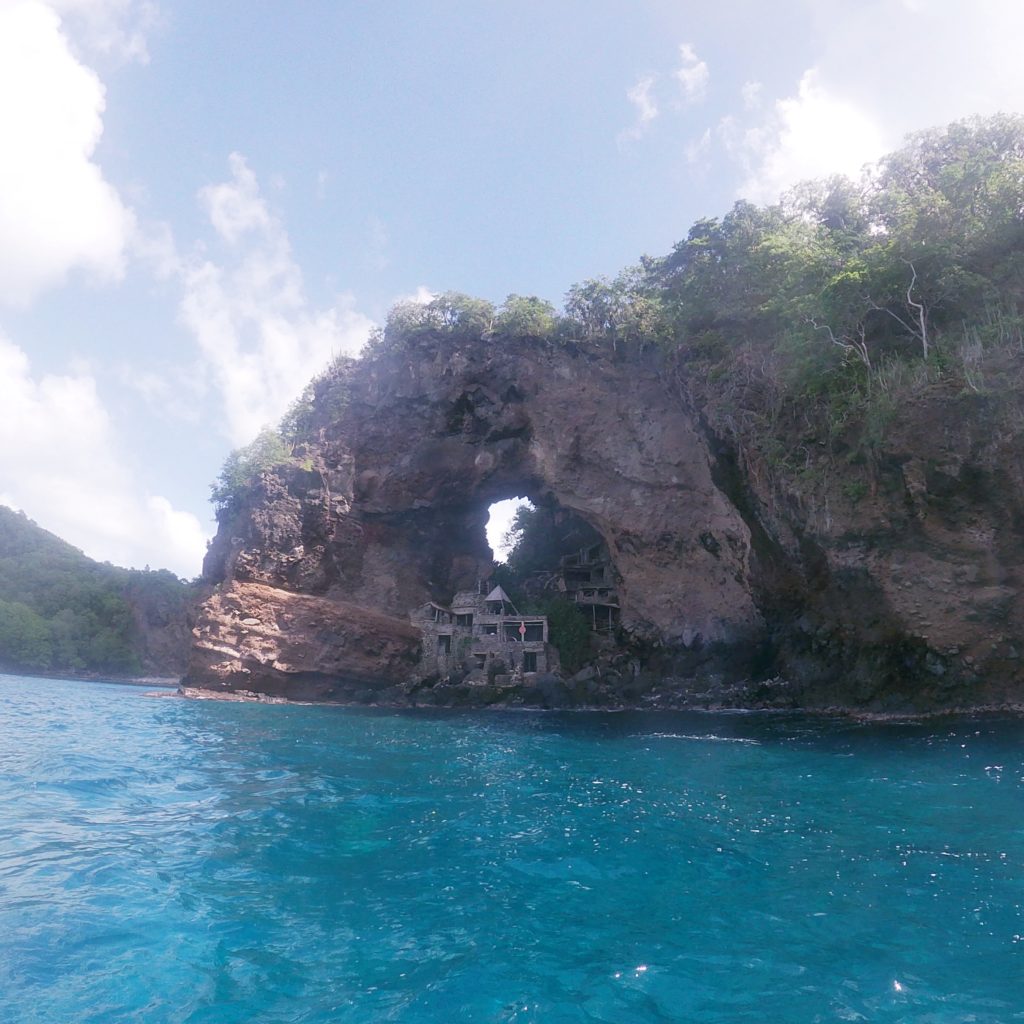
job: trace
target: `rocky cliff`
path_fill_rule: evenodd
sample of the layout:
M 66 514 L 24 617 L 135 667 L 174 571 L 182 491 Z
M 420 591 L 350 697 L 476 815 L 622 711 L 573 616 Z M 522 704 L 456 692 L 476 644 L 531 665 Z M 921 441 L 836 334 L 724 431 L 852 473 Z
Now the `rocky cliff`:
M 1019 571 L 1024 533 L 1024 478 L 1016 432 L 993 435 L 982 398 L 940 395 L 895 423 L 863 489 L 810 452 L 807 461 L 821 469 L 813 490 L 766 472 L 728 440 L 678 371 L 656 356 L 630 357 L 527 338 L 511 341 L 426 331 L 396 346 L 382 347 L 319 381 L 306 434 L 288 462 L 260 475 L 245 499 L 224 514 L 203 571 L 216 591 L 201 609 L 185 685 L 296 697 L 398 703 L 644 704 L 662 706 L 842 707 L 897 712 L 1010 703 L 1018 698 L 1023 645 Z M 411 608 L 473 586 L 491 556 L 483 533 L 490 503 L 515 494 L 572 511 L 601 534 L 620 580 L 621 631 L 617 645 L 577 678 L 506 688 L 413 677 L 417 637 L 407 623 Z M 1007 415 L 1023 417 L 1016 396 Z
M 823 450 L 808 457 L 810 486 L 785 478 L 770 485 L 756 472 L 743 473 L 742 486 L 763 528 L 758 534 L 763 565 L 771 567 L 762 581 L 761 605 L 768 619 L 775 671 L 795 702 L 896 712 L 1024 705 L 1024 665 L 1021 661 L 1024 614 L 1020 599 L 1024 550 L 1024 470 L 1022 439 L 1024 397 L 1016 386 L 988 394 L 941 386 L 929 389 L 895 413 L 867 465 Z

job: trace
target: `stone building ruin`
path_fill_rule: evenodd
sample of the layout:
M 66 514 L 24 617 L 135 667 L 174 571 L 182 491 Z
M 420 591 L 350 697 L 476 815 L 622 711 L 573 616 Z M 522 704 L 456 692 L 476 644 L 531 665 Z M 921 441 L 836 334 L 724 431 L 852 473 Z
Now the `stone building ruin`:
M 575 604 L 594 634 L 612 635 L 619 622 L 620 610 L 617 579 L 615 568 L 605 543 L 595 543 L 580 548 L 560 557 L 557 571 L 537 573 L 527 586 L 540 597 L 544 592 L 555 593 Z
M 481 583 L 475 591 L 460 591 L 455 594 L 449 606 L 430 601 L 411 612 L 410 619 L 423 633 L 421 668 L 423 674 L 444 677 L 464 668 L 474 671 L 499 671 L 512 674 L 548 673 L 554 660 L 548 646 L 548 622 L 546 616 L 521 614 L 501 586 L 496 586 L 485 594 Z

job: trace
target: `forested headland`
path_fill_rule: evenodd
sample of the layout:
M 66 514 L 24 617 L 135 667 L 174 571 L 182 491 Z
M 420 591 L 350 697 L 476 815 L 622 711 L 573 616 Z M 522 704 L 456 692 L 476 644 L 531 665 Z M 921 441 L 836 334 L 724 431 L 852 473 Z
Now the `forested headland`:
M 168 570 L 128 570 L 92 560 L 77 549 L 34 523 L 23 514 L 0 506 L 0 667 L 9 670 L 65 674 L 98 673 L 129 675 L 144 672 L 170 675 L 180 670 L 186 644 L 185 616 L 191 588 Z
M 551 511 L 519 522 L 521 546 L 503 576 L 512 590 L 562 512 L 571 510 L 597 531 L 607 549 L 621 610 L 613 646 L 601 654 L 608 699 L 635 700 L 634 684 L 671 701 L 742 706 L 851 706 L 904 709 L 999 706 L 1018 701 L 1022 495 L 1024 491 L 1024 117 L 999 114 L 918 133 L 859 176 L 803 182 L 766 207 L 740 200 L 726 214 L 696 221 L 670 252 L 571 287 L 559 309 L 543 298 L 511 293 L 501 304 L 455 292 L 397 304 L 359 358 L 340 357 L 310 383 L 280 424 L 230 456 L 212 490 L 221 528 L 208 556 L 207 582 L 245 580 L 343 597 L 398 617 L 436 590 L 440 597 L 479 550 L 454 550 L 454 534 L 471 535 L 488 502 L 524 492 Z M 223 680 L 232 668 L 216 660 L 234 635 L 212 609 L 207 619 L 209 664 L 197 662 L 196 678 Z M 582 642 L 565 661 L 572 668 L 594 655 Z M 284 671 L 266 685 L 286 690 Z M 564 552 L 543 551 L 548 568 Z

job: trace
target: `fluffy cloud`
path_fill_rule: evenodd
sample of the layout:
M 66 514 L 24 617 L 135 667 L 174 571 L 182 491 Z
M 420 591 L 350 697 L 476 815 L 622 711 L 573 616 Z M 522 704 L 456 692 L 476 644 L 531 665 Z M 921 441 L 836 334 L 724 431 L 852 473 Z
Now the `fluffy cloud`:
M 92 158 L 102 131 L 105 92 L 97 76 L 74 56 L 55 10 L 35 0 L 1 0 L 0 5 L 0 94 L 6 98 L 0 105 L 0 293 L 0 303 L 27 305 L 41 290 L 60 283 L 71 270 L 80 268 L 99 281 L 117 279 L 122 274 L 124 251 L 135 220 Z
M 625 95 L 634 108 L 636 115 L 633 125 L 619 135 L 619 144 L 642 137 L 660 113 L 662 104 L 657 94 L 660 90 L 663 100 L 667 87 L 663 84 L 670 77 L 666 72 L 641 75 Z M 710 75 L 707 63 L 699 58 L 691 44 L 683 43 L 679 45 L 680 65 L 671 75 L 682 95 L 682 105 L 687 106 L 699 103 L 705 98 Z M 667 99 L 668 108 L 679 109 L 681 102 L 677 99 Z
M 88 49 L 125 60 L 147 63 L 149 58 L 146 36 L 159 20 L 157 5 L 147 0 L 48 0 L 49 6 L 71 21 L 76 29 L 76 36 Z
M 707 63 L 700 59 L 690 43 L 682 43 L 679 48 L 680 52 L 681 66 L 674 72 L 674 76 L 680 85 L 686 103 L 695 103 L 701 101 L 705 96 L 710 78 L 710 72 Z
M 354 310 L 346 297 L 328 309 L 312 309 L 305 293 L 301 270 L 295 262 L 284 226 L 266 205 L 256 178 L 241 154 L 230 156 L 231 180 L 201 189 L 200 200 L 227 253 L 220 263 L 199 253 L 182 261 L 179 271 L 184 287 L 180 318 L 196 338 L 208 375 L 221 397 L 227 435 L 235 445 L 249 442 L 262 426 L 276 422 L 308 381 L 336 354 L 352 354 L 361 348 L 374 324 Z
M 127 250 L 136 222 L 93 158 L 102 132 L 105 92 L 97 75 L 79 59 L 60 15 L 67 16 L 77 47 L 129 59 L 145 59 L 144 31 L 153 8 L 131 0 L 0 0 L 0 147 L 0 304 L 24 306 L 77 269 L 99 283 L 119 280 Z M 207 538 L 197 517 L 174 508 L 162 495 L 142 493 L 120 451 L 118 435 L 88 370 L 34 377 L 27 354 L 0 333 L 0 502 L 19 508 L 93 557 L 123 565 L 167 567 L 183 575 L 197 574 Z
M 81 548 L 92 557 L 130 566 L 165 567 L 189 577 L 199 572 L 207 538 L 196 516 L 175 509 L 164 496 L 139 494 L 134 477 L 119 452 L 118 435 L 98 394 L 94 378 L 85 371 L 34 378 L 26 353 L 0 334 L 0 393 L 5 397 L 0 412 L 0 502 L 21 509 L 43 526 Z
M 742 95 L 747 113 L 732 115 L 719 125 L 717 135 L 741 169 L 741 196 L 767 202 L 798 180 L 836 172 L 851 173 L 898 145 L 907 132 L 945 124 L 966 116 L 1024 109 L 1024 66 L 1019 58 L 1019 41 L 1024 35 L 1024 5 L 1017 0 L 976 0 L 967 11 L 959 0 L 868 0 L 854 5 L 842 0 L 821 0 L 806 5 L 808 37 L 816 40 L 817 58 L 801 75 L 795 93 L 756 108 L 746 86 Z
M 899 132 L 945 122 L 975 113 L 983 114 L 1020 108 L 1024 99 L 1024 70 L 1019 59 L 1020 40 L 1024 30 L 1024 6 L 1017 0 L 975 0 L 968 9 L 958 0 L 869 0 L 853 5 L 841 0 L 821 0 L 813 6 L 813 31 L 820 39 L 819 54 L 814 63 L 824 86 L 867 107 L 886 129 Z
M 636 110 L 636 119 L 634 125 L 622 134 L 621 139 L 637 139 L 644 133 L 650 124 L 658 115 L 659 109 L 653 94 L 655 75 L 646 75 L 639 78 L 635 84 L 626 92 L 627 98 Z
M 396 299 L 396 303 L 411 302 L 420 305 L 425 305 L 438 297 L 438 293 L 434 292 L 428 286 L 420 284 L 414 292 L 400 296 Z
M 690 141 L 685 148 L 687 162 L 692 166 L 705 169 L 708 162 L 708 156 L 712 143 L 712 133 L 710 129 L 706 129 L 704 133 L 696 139 Z
M 267 233 L 273 226 L 271 218 L 262 196 L 255 176 L 240 154 L 232 153 L 229 158 L 232 177 L 231 181 L 207 186 L 200 190 L 200 197 L 212 225 L 221 238 L 233 245 L 239 242 L 244 235 L 253 232 Z
M 856 176 L 864 164 L 881 156 L 887 147 L 878 126 L 866 113 L 847 100 L 829 93 L 819 85 L 817 72 L 809 71 L 803 76 L 796 96 L 775 103 L 774 122 L 766 129 L 747 130 L 741 142 L 746 158 L 754 165 L 739 190 L 742 196 L 755 202 L 771 202 L 778 198 L 779 194 L 797 181 L 840 173 Z
M 761 106 L 761 96 L 763 89 L 763 84 L 758 81 L 746 81 L 741 88 L 741 96 L 744 108 L 747 110 L 754 110 Z

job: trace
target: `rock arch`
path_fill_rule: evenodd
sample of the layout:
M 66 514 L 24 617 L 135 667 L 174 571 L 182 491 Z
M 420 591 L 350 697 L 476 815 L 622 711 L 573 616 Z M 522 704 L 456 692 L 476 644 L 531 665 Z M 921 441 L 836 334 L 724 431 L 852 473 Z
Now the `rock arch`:
M 317 606 L 336 633 L 358 613 L 373 615 L 383 635 L 390 620 L 399 639 L 393 664 L 378 675 L 390 685 L 401 676 L 408 610 L 473 585 L 490 556 L 484 532 L 489 504 L 510 495 L 527 494 L 570 510 L 595 528 L 606 544 L 620 579 L 621 625 L 647 642 L 678 647 L 743 644 L 763 627 L 750 590 L 750 534 L 740 514 L 714 482 L 712 454 L 681 398 L 665 381 L 656 364 L 623 364 L 599 355 L 527 340 L 514 345 L 482 339 L 459 342 L 438 334 L 362 358 L 346 371 L 344 408 L 329 416 L 323 412 L 299 458 L 262 478 L 252 500 L 220 528 L 204 567 L 205 577 L 221 589 L 203 606 L 189 680 L 196 685 L 222 685 L 282 693 L 297 678 L 342 679 L 346 673 L 344 653 L 311 654 L 294 665 L 284 660 L 258 656 L 234 618 L 228 629 L 218 599 L 255 587 L 268 603 L 302 594 L 306 617 L 282 630 L 293 640 L 314 628 L 307 620 Z M 352 675 L 369 685 L 374 672 L 353 660 Z

